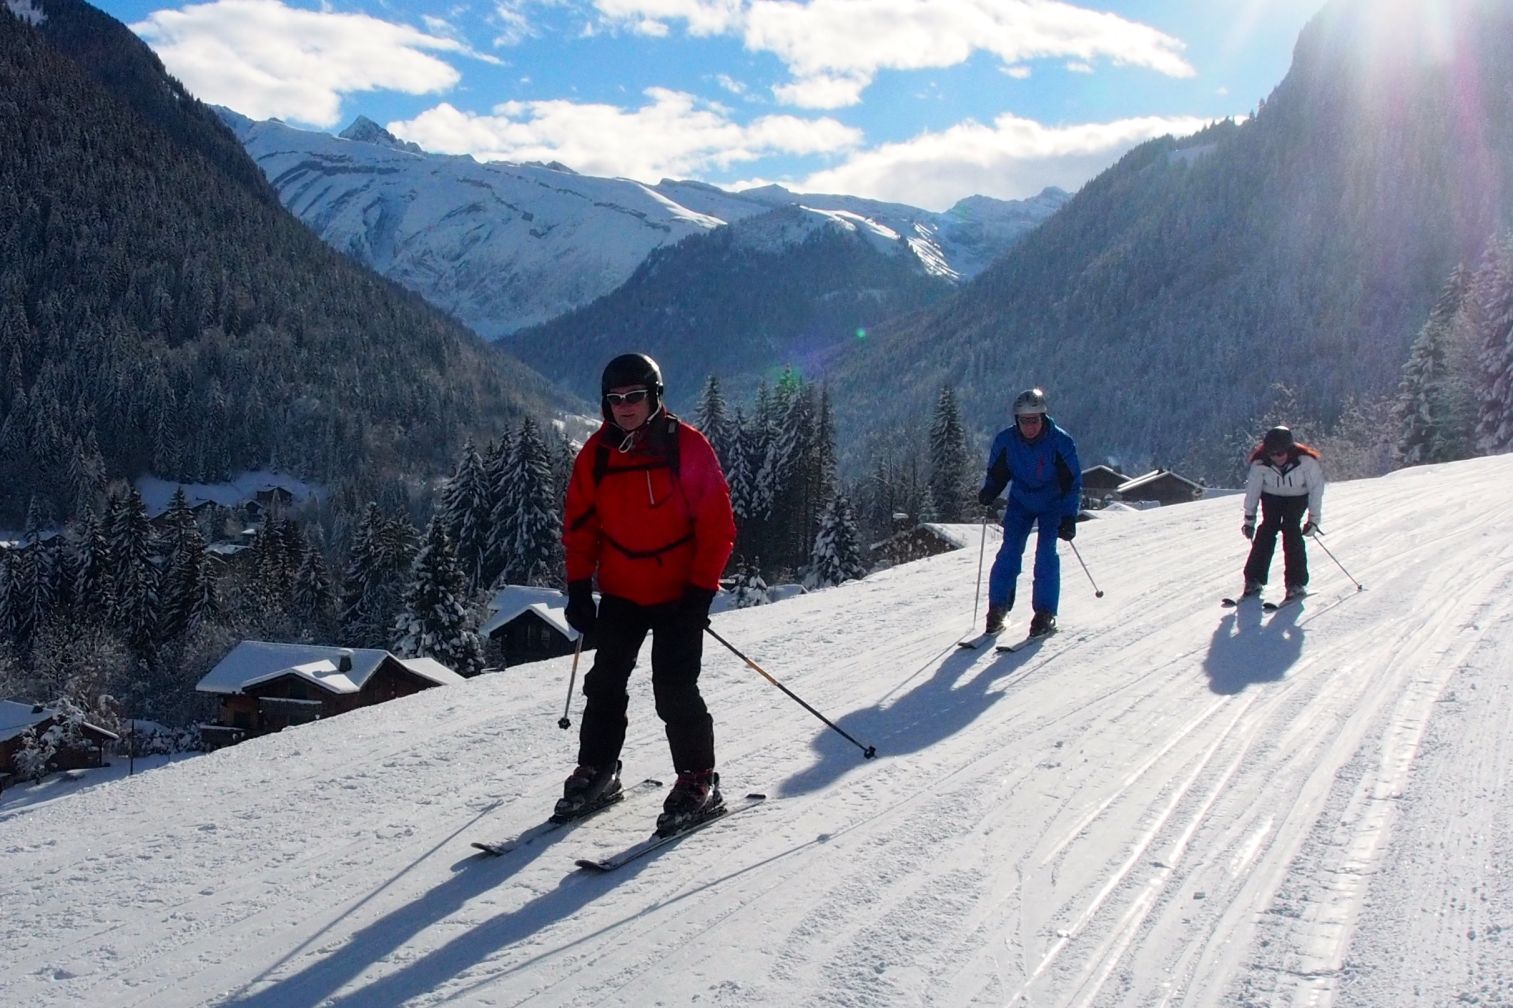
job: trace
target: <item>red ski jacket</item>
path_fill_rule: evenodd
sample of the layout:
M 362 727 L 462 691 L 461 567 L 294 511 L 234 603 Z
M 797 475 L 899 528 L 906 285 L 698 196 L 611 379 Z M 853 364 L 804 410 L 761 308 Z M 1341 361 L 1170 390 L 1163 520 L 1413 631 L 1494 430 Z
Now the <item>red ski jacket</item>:
M 607 423 L 592 435 L 577 456 L 567 492 L 563 538 L 568 581 L 583 580 L 597 572 L 600 591 L 647 606 L 678 600 L 690 585 L 715 591 L 734 546 L 735 526 L 728 486 L 709 441 L 699 432 L 663 410 L 630 435 Z

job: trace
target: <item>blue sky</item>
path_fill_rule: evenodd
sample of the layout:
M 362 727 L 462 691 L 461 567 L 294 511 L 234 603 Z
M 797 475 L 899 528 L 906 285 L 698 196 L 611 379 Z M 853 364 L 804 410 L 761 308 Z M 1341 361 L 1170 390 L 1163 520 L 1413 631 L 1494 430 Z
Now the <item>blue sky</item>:
M 1298 32 L 1325 0 L 1136 0 L 1084 3 L 1055 0 L 494 0 L 436 5 L 384 0 L 225 0 L 177 5 L 139 0 L 105 0 L 99 7 L 131 26 L 196 96 L 246 114 L 334 132 L 363 114 L 429 150 L 493 160 L 557 160 L 582 173 L 644 180 L 695 179 L 730 188 L 777 182 L 799 191 L 848 193 L 940 210 L 971 194 L 1023 199 L 1052 184 L 1072 191 L 1151 135 L 1190 133 L 1212 119 L 1249 114 L 1284 76 Z

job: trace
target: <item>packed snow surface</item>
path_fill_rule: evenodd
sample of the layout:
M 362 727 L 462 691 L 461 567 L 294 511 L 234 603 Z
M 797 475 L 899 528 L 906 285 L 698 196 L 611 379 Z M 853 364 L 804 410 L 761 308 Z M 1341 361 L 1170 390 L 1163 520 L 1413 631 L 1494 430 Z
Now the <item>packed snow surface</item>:
M 571 658 L 527 665 L 36 802 L 21 787 L 0 796 L 0 1004 L 48 1008 L 76 1006 L 857 1006 L 1513 1005 L 1513 680 L 1513 455 L 1331 486 L 1324 541 L 1310 545 L 1313 596 L 1275 614 L 1218 607 L 1238 586 L 1245 547 L 1234 497 L 1087 521 L 1075 541 L 1104 598 L 1063 545 L 1061 633 L 1015 655 L 958 650 L 972 623 L 982 529 L 962 528 L 963 549 L 766 607 L 716 614 L 715 630 L 878 756 L 872 760 L 711 639 L 702 682 L 715 717 L 726 794 L 765 791 L 767 803 L 608 876 L 574 870 L 575 857 L 607 855 L 648 835 L 659 801 L 645 798 L 496 860 L 473 855 L 470 840 L 509 838 L 544 819 L 575 759 L 575 733 L 559 730 Z M 668 756 L 643 667 L 634 680 L 624 779 L 669 778 Z M 1020 608 L 1009 621 L 1016 638 L 1030 617 Z M 1280 555 L 1268 593 L 1280 595 Z

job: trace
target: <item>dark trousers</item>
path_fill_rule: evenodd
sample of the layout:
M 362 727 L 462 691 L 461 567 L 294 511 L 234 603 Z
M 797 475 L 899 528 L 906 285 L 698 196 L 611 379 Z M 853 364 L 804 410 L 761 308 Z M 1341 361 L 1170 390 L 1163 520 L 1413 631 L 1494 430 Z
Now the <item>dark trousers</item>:
M 1262 521 L 1256 529 L 1244 571 L 1245 579 L 1266 584 L 1278 534 L 1282 535 L 1285 567 L 1285 585 L 1290 586 L 1306 586 L 1309 580 L 1305 544 L 1301 529 L 1302 516 L 1307 512 L 1308 500 L 1307 495 L 1283 496 L 1263 493 L 1261 497 Z
M 715 766 L 712 720 L 698 688 L 702 656 L 703 624 L 680 613 L 677 603 L 644 606 L 607 594 L 601 599 L 595 631 L 597 646 L 593 666 L 584 678 L 583 693 L 587 700 L 580 727 L 579 764 L 594 766 L 610 766 L 620 755 L 627 729 L 628 681 L 647 633 L 652 633 L 651 666 L 656 711 L 664 724 L 676 772 L 710 770 Z

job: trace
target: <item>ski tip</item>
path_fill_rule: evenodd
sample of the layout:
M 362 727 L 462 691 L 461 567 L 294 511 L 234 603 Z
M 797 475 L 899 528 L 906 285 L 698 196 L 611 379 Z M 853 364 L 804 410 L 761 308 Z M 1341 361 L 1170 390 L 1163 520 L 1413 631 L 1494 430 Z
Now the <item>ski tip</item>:
M 611 870 L 611 866 L 606 865 L 598 861 L 587 859 L 577 859 L 575 863 L 577 867 L 591 872 L 600 874 L 605 873 Z
M 767 799 L 767 795 L 763 793 L 756 793 L 755 792 L 744 795 L 746 799 L 754 801 L 763 801 Z

